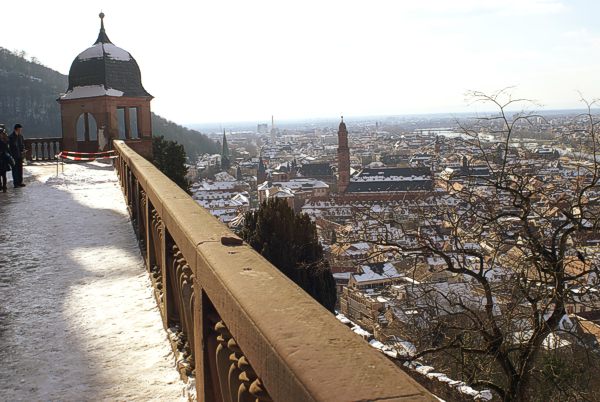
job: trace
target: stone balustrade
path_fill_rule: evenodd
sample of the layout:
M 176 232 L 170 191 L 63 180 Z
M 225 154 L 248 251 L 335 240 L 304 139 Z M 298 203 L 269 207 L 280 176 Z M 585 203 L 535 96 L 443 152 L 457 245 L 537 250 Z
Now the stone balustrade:
M 29 161 L 56 161 L 56 156 L 62 149 L 62 137 L 50 138 L 25 138 L 26 159 Z
M 198 400 L 203 401 L 410 401 L 434 401 L 434 397 L 384 356 L 373 349 L 268 262 L 201 207 L 186 193 L 122 141 L 113 141 L 118 156 L 115 165 L 149 274 L 152 278 L 155 296 L 163 318 L 163 323 L 178 359 L 177 367 L 183 379 L 195 379 Z

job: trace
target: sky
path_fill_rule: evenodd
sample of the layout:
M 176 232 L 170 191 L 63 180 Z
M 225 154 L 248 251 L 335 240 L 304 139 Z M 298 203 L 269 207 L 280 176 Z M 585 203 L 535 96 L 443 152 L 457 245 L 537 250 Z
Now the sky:
M 4 29 L 0 36 L 0 46 L 13 50 L 23 50 L 47 66 L 67 74 L 73 59 L 95 41 L 99 28 L 99 11 L 104 11 L 106 31 L 112 42 L 130 52 L 140 65 L 144 87 L 156 98 L 152 102 L 153 111 L 182 124 L 246 121 L 268 122 L 273 114 L 277 120 L 338 116 L 395 115 L 425 113 L 454 113 L 472 110 L 464 95 L 468 90 L 493 91 L 512 86 L 515 95 L 537 100 L 546 109 L 581 107 L 579 91 L 588 99 L 600 97 L 600 23 L 600 2 L 589 0 L 562 1 L 558 0 L 382 0 L 362 1 L 346 0 L 260 1 L 153 0 L 49 1 L 20 0 L 2 3 Z

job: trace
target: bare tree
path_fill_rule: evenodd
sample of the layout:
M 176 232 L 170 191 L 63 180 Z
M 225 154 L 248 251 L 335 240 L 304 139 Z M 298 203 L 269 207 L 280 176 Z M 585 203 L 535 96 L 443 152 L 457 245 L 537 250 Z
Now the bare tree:
M 593 113 L 595 102 L 583 101 L 588 110 L 576 119 L 586 126 L 580 152 L 586 157 L 570 161 L 569 175 L 559 172 L 542 174 L 535 165 L 536 155 L 517 144 L 517 133 L 535 130 L 538 123 L 545 123 L 542 116 L 523 110 L 523 106 L 532 106 L 532 101 L 512 98 L 508 89 L 490 95 L 475 91 L 469 94 L 472 101 L 496 107 L 495 113 L 459 124 L 461 138 L 454 141 L 466 154 L 466 162 L 460 169 L 437 178 L 437 191 L 412 199 L 390 202 L 384 213 L 368 207 L 356 207 L 357 226 L 343 241 L 366 241 L 378 246 L 380 252 L 415 262 L 407 264 L 417 280 L 389 290 L 398 301 L 394 311 L 396 330 L 417 346 L 417 353 L 406 359 L 427 359 L 458 374 L 471 386 L 490 389 L 503 401 L 548 400 L 594 400 L 592 379 L 598 372 L 598 354 L 593 341 L 569 319 L 568 310 L 585 306 L 596 308 L 600 307 L 598 280 L 598 247 L 600 216 L 600 181 L 598 119 Z

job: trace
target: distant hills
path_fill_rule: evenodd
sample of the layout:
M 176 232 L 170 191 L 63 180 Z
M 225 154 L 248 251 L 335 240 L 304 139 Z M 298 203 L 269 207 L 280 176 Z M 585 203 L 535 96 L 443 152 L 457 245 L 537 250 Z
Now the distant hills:
M 162 135 L 167 139 L 176 141 L 184 146 L 187 155 L 193 159 L 197 156 L 207 153 L 211 154 L 220 153 L 217 143 L 198 131 L 189 129 L 166 119 L 152 112 L 152 121 L 153 133 L 155 136 Z
M 68 84 L 68 77 L 40 64 L 36 61 L 27 60 L 24 53 L 14 53 L 0 46 L 0 123 L 5 123 L 8 129 L 16 122 L 24 124 L 26 137 L 56 137 L 61 136 L 60 106 L 56 100 L 60 94 L 66 91 Z M 205 153 L 218 153 L 218 147 L 216 143 L 200 132 L 183 127 L 160 116 L 152 113 L 153 135 L 163 135 L 166 139 L 175 140 L 184 146 L 188 156 L 193 157 Z

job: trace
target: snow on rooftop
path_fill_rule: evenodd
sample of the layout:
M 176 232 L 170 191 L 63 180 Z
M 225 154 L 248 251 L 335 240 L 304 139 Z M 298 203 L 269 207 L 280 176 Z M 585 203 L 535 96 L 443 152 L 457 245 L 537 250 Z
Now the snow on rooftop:
M 400 278 L 403 276 L 398 273 L 397 269 L 390 263 L 385 263 L 382 267 L 380 272 L 375 271 L 373 268 L 367 265 L 361 266 L 362 273 L 353 275 L 354 279 L 358 282 L 363 282 L 374 281 L 393 278 Z
M 215 174 L 215 181 L 220 182 L 233 182 L 237 181 L 237 179 L 228 173 L 226 172 L 220 172 Z
M 105 54 L 110 59 L 122 61 L 131 61 L 131 55 L 126 51 L 110 43 L 99 43 L 92 46 L 81 53 L 77 57 L 77 59 L 82 60 L 86 60 L 98 58 L 103 58 Z
M 384 176 L 382 173 L 381 175 L 363 176 L 355 176 L 350 178 L 350 182 L 388 182 L 411 181 L 422 181 L 431 180 L 431 176 L 423 175 L 401 176 Z
M 118 90 L 110 88 L 107 88 L 103 85 L 91 85 L 87 86 L 79 86 L 75 87 L 60 97 L 65 100 L 71 99 L 75 99 L 95 97 L 102 96 L 107 96 L 122 97 L 124 93 Z

